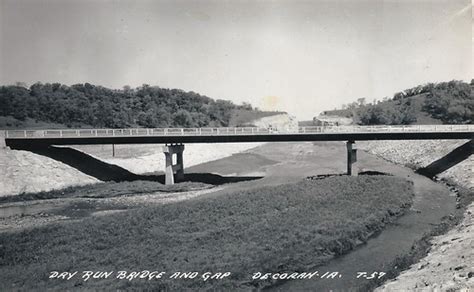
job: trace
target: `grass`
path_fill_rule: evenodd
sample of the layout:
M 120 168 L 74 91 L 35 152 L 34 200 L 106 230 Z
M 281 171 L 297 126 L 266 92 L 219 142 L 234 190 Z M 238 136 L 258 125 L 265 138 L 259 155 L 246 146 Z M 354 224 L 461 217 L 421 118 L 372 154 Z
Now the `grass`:
M 384 176 L 366 176 L 354 177 L 342 176 L 318 180 L 305 180 L 297 183 L 235 192 L 209 198 L 198 199 L 164 206 L 155 206 L 81 221 L 46 226 L 28 231 L 0 234 L 0 290 L 8 290 L 13 288 L 42 290 L 46 289 L 65 290 L 76 288 L 101 290 L 138 289 L 182 291 L 187 289 L 214 290 L 246 290 L 271 283 L 252 282 L 251 274 L 258 271 L 267 272 L 309 271 L 334 256 L 348 252 L 403 212 L 410 205 L 413 195 L 413 184 L 400 178 Z M 84 282 L 79 278 L 68 281 L 48 279 L 49 271 L 62 271 L 139 271 L 146 270 L 166 271 L 168 276 L 175 271 L 190 272 L 233 272 L 230 278 L 204 282 L 199 278 L 192 280 L 171 280 L 167 278 L 149 281 L 142 279 L 132 281 L 118 280 L 114 278 Z
M 203 183 L 191 182 L 187 182 L 171 185 L 164 185 L 158 182 L 150 181 L 142 181 L 121 182 L 106 182 L 83 186 L 75 186 L 57 190 L 33 193 L 25 193 L 18 195 L 0 197 L 0 203 L 35 200 L 65 198 L 77 197 L 102 198 L 122 196 L 158 192 L 182 192 L 209 188 L 213 186 Z

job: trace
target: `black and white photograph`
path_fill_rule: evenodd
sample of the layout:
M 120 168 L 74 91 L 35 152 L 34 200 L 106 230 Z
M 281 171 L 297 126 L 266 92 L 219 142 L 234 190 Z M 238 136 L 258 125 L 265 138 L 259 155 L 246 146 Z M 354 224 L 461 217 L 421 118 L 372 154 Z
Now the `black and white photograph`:
M 474 34 L 473 0 L 0 0 L 0 291 L 355 291 L 415 291 L 466 292 L 474 290 Z

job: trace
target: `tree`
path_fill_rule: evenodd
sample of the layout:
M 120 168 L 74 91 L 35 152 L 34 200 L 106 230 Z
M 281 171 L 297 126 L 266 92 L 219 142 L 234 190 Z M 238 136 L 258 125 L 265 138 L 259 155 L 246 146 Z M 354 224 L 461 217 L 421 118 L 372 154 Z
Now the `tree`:
M 181 127 L 194 127 L 194 123 L 191 114 L 187 111 L 183 109 L 181 109 L 176 112 L 173 117 L 173 120 L 176 126 Z
M 251 104 L 246 102 L 242 102 L 242 106 L 241 104 L 240 108 L 246 110 L 251 110 L 249 111 L 253 110 L 253 109 Z
M 20 82 L 18 81 L 14 83 L 14 86 L 18 87 L 27 88 L 28 88 L 27 84 L 24 82 Z
M 434 118 L 439 119 L 445 123 L 472 123 L 472 118 L 474 111 L 474 99 L 472 89 L 469 84 L 459 81 L 454 81 L 441 83 L 436 85 L 426 98 L 423 108 L 428 113 Z
M 405 93 L 403 92 L 398 92 L 394 95 L 393 99 L 395 100 L 399 100 L 404 98 L 405 97 Z
M 160 128 L 164 128 L 173 126 L 173 120 L 172 116 L 170 112 L 163 109 L 158 109 L 158 111 L 156 113 L 156 118 L 157 122 L 156 127 Z
M 225 126 L 229 125 L 233 111 L 237 109 L 254 110 L 250 104 L 245 103 L 238 105 L 228 101 L 212 99 L 194 92 L 186 92 L 182 90 L 162 88 L 145 84 L 135 89 L 125 86 L 121 89 L 111 89 L 87 83 L 69 86 L 58 83 L 43 83 L 38 82 L 27 88 L 25 84 L 12 85 L 0 87 L 0 115 L 6 116 L 10 115 L 20 119 L 30 118 L 41 121 L 65 124 L 72 126 L 83 125 L 89 127 L 117 127 L 140 126 L 148 127 L 201 126 Z
M 358 98 L 357 100 L 359 108 L 360 107 L 361 107 L 365 105 L 366 101 L 366 99 L 364 98 Z
M 158 124 L 157 117 L 156 113 L 153 112 L 153 110 L 151 110 L 146 112 L 142 112 L 138 115 L 137 122 L 140 126 L 141 126 L 149 128 L 153 128 L 157 127 Z

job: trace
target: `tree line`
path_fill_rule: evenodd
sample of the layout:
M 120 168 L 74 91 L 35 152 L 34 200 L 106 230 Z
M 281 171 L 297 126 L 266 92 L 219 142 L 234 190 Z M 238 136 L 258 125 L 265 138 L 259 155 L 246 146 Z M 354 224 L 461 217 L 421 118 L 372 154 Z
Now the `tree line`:
M 414 87 L 394 94 L 393 99 L 385 98 L 381 100 L 366 103 L 365 98 L 360 98 L 355 102 L 344 105 L 342 109 L 331 111 L 326 111 L 325 114 L 329 114 L 340 115 L 353 118 L 356 123 L 363 125 L 375 125 L 379 124 L 398 125 L 403 125 L 415 123 L 420 112 L 424 112 L 446 124 L 468 124 L 473 122 L 474 108 L 474 99 L 473 92 L 474 80 L 469 83 L 454 80 L 449 82 L 431 83 Z M 415 98 L 422 98 L 421 102 Z
M 153 128 L 162 127 L 228 127 L 234 110 L 259 111 L 246 102 L 239 106 L 227 100 L 215 100 L 203 95 L 193 92 L 187 92 L 177 89 L 167 89 L 145 84 L 136 88 L 125 86 L 121 89 L 112 89 L 87 83 L 69 86 L 58 83 L 35 83 L 29 87 L 19 84 L 0 87 L 0 116 L 12 116 L 21 121 L 29 118 L 39 121 L 58 123 L 71 127 L 89 126 L 103 128 L 123 128 L 136 126 Z
M 470 84 L 459 81 L 453 81 L 436 84 L 426 97 L 423 110 L 430 114 L 433 118 L 439 119 L 445 123 L 454 124 L 468 124 L 473 123 L 474 113 L 474 78 Z

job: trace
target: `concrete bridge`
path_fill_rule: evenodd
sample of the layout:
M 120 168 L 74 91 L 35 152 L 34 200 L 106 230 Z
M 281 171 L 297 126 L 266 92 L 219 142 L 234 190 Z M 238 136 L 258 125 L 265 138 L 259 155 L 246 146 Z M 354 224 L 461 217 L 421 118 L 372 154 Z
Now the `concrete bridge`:
M 281 130 L 265 128 L 246 127 L 236 128 L 156 128 L 148 129 L 144 128 L 124 129 L 71 129 L 49 130 L 12 130 L 0 131 L 0 143 L 14 149 L 21 149 L 25 150 L 48 147 L 54 145 L 109 144 L 139 144 L 143 143 L 164 144 L 163 151 L 166 158 L 166 167 L 165 172 L 167 184 L 173 184 L 175 179 L 180 180 L 184 174 L 183 154 L 184 148 L 184 143 L 223 143 L 266 142 L 338 141 L 346 141 L 347 149 L 347 174 L 352 175 L 357 175 L 353 170 L 353 165 L 357 160 L 355 141 L 374 140 L 424 140 L 447 139 L 466 139 L 471 140 L 461 148 L 462 153 L 450 154 L 458 162 L 472 155 L 472 140 L 474 136 L 474 125 L 424 125 L 390 126 L 338 126 L 302 127 L 292 130 Z M 176 163 L 173 162 L 173 156 L 176 156 Z

